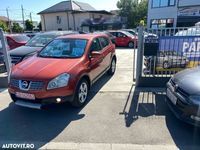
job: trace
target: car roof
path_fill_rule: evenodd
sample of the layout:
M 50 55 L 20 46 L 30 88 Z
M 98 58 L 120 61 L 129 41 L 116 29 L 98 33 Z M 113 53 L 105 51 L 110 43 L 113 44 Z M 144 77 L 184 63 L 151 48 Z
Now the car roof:
M 57 36 L 62 35 L 72 34 L 76 34 L 79 32 L 73 31 L 50 31 L 46 32 L 40 33 L 40 35 L 59 35 Z
M 5 34 L 6 37 L 10 37 L 21 36 L 26 36 L 26 34 Z
M 99 34 L 76 34 L 63 36 L 56 38 L 59 39 L 71 38 L 76 39 L 84 39 L 88 40 L 100 37 L 101 36 L 106 36 L 107 38 L 107 35 L 102 33 L 97 33 Z

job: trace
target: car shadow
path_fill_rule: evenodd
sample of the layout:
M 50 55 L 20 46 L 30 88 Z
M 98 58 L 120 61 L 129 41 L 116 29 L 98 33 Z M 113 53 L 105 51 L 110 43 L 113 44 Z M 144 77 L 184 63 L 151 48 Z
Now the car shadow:
M 180 150 L 195 150 L 199 149 L 200 145 L 200 128 L 195 127 L 191 125 L 185 123 L 177 119 L 173 114 L 168 107 L 165 99 L 166 97 L 166 93 L 164 88 L 137 88 L 133 89 L 133 86 L 130 91 L 128 96 L 127 101 L 124 107 L 124 111 L 119 114 L 124 115 L 124 116 L 126 127 L 129 127 L 138 120 L 139 120 L 141 116 L 142 118 L 146 117 L 155 116 L 164 116 L 166 119 L 166 125 L 172 138 L 176 145 Z M 127 105 L 130 101 L 130 106 L 127 110 Z M 127 112 L 125 111 L 128 110 Z
M 2 144 L 15 144 L 13 143 L 22 144 L 33 144 L 35 145 L 34 149 L 38 149 L 46 144 L 51 141 L 60 134 L 61 134 L 63 130 L 69 126 L 73 121 L 77 121 L 83 119 L 86 115 L 81 112 L 89 103 L 98 92 L 99 92 L 103 85 L 107 83 L 111 78 L 111 76 L 104 75 L 103 77 L 99 79 L 95 85 L 93 86 L 89 95 L 88 100 L 84 107 L 80 108 L 74 108 L 67 103 L 62 104 L 58 105 L 50 105 L 43 110 L 38 110 L 20 107 L 15 105 L 14 103 L 10 103 L 8 107 L 0 112 L 0 145 L 2 148 Z
M 116 46 L 116 49 L 119 50 L 134 50 L 138 48 L 132 48 L 119 46 Z

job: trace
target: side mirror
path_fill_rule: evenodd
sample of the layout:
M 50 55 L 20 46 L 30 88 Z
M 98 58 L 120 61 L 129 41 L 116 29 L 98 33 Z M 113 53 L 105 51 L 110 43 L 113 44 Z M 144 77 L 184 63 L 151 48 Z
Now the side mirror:
M 101 55 L 101 53 L 97 51 L 92 51 L 90 55 L 90 58 L 95 58 Z

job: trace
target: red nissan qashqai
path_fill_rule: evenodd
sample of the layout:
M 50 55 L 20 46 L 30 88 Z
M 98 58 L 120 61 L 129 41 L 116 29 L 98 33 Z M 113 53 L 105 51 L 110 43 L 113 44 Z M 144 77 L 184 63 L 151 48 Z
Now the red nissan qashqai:
M 41 109 L 44 105 L 49 104 L 55 103 L 70 102 L 73 106 L 77 107 L 81 107 L 87 101 L 88 93 L 90 88 L 103 74 L 107 73 L 111 75 L 115 73 L 116 66 L 116 62 L 115 47 L 112 43 L 107 35 L 101 34 L 87 34 L 83 35 L 70 35 L 58 38 L 54 40 L 41 50 L 37 55 L 33 56 L 13 67 L 12 72 L 10 77 L 9 90 L 10 95 L 15 104 L 20 106 L 32 108 Z

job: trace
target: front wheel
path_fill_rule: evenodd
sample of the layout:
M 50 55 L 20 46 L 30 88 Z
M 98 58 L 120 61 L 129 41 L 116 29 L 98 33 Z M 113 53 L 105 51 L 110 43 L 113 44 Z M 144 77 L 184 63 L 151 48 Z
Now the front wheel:
M 79 83 L 76 89 L 75 95 L 74 99 L 71 104 L 72 104 L 72 106 L 76 107 L 80 107 L 84 105 L 87 100 L 89 91 L 89 86 L 87 80 L 83 79 L 79 82 Z
M 112 61 L 109 69 L 108 72 L 109 75 L 113 75 L 115 73 L 116 69 L 116 59 L 112 59 Z
M 129 42 L 128 45 L 129 48 L 134 48 L 134 43 L 133 42 Z

